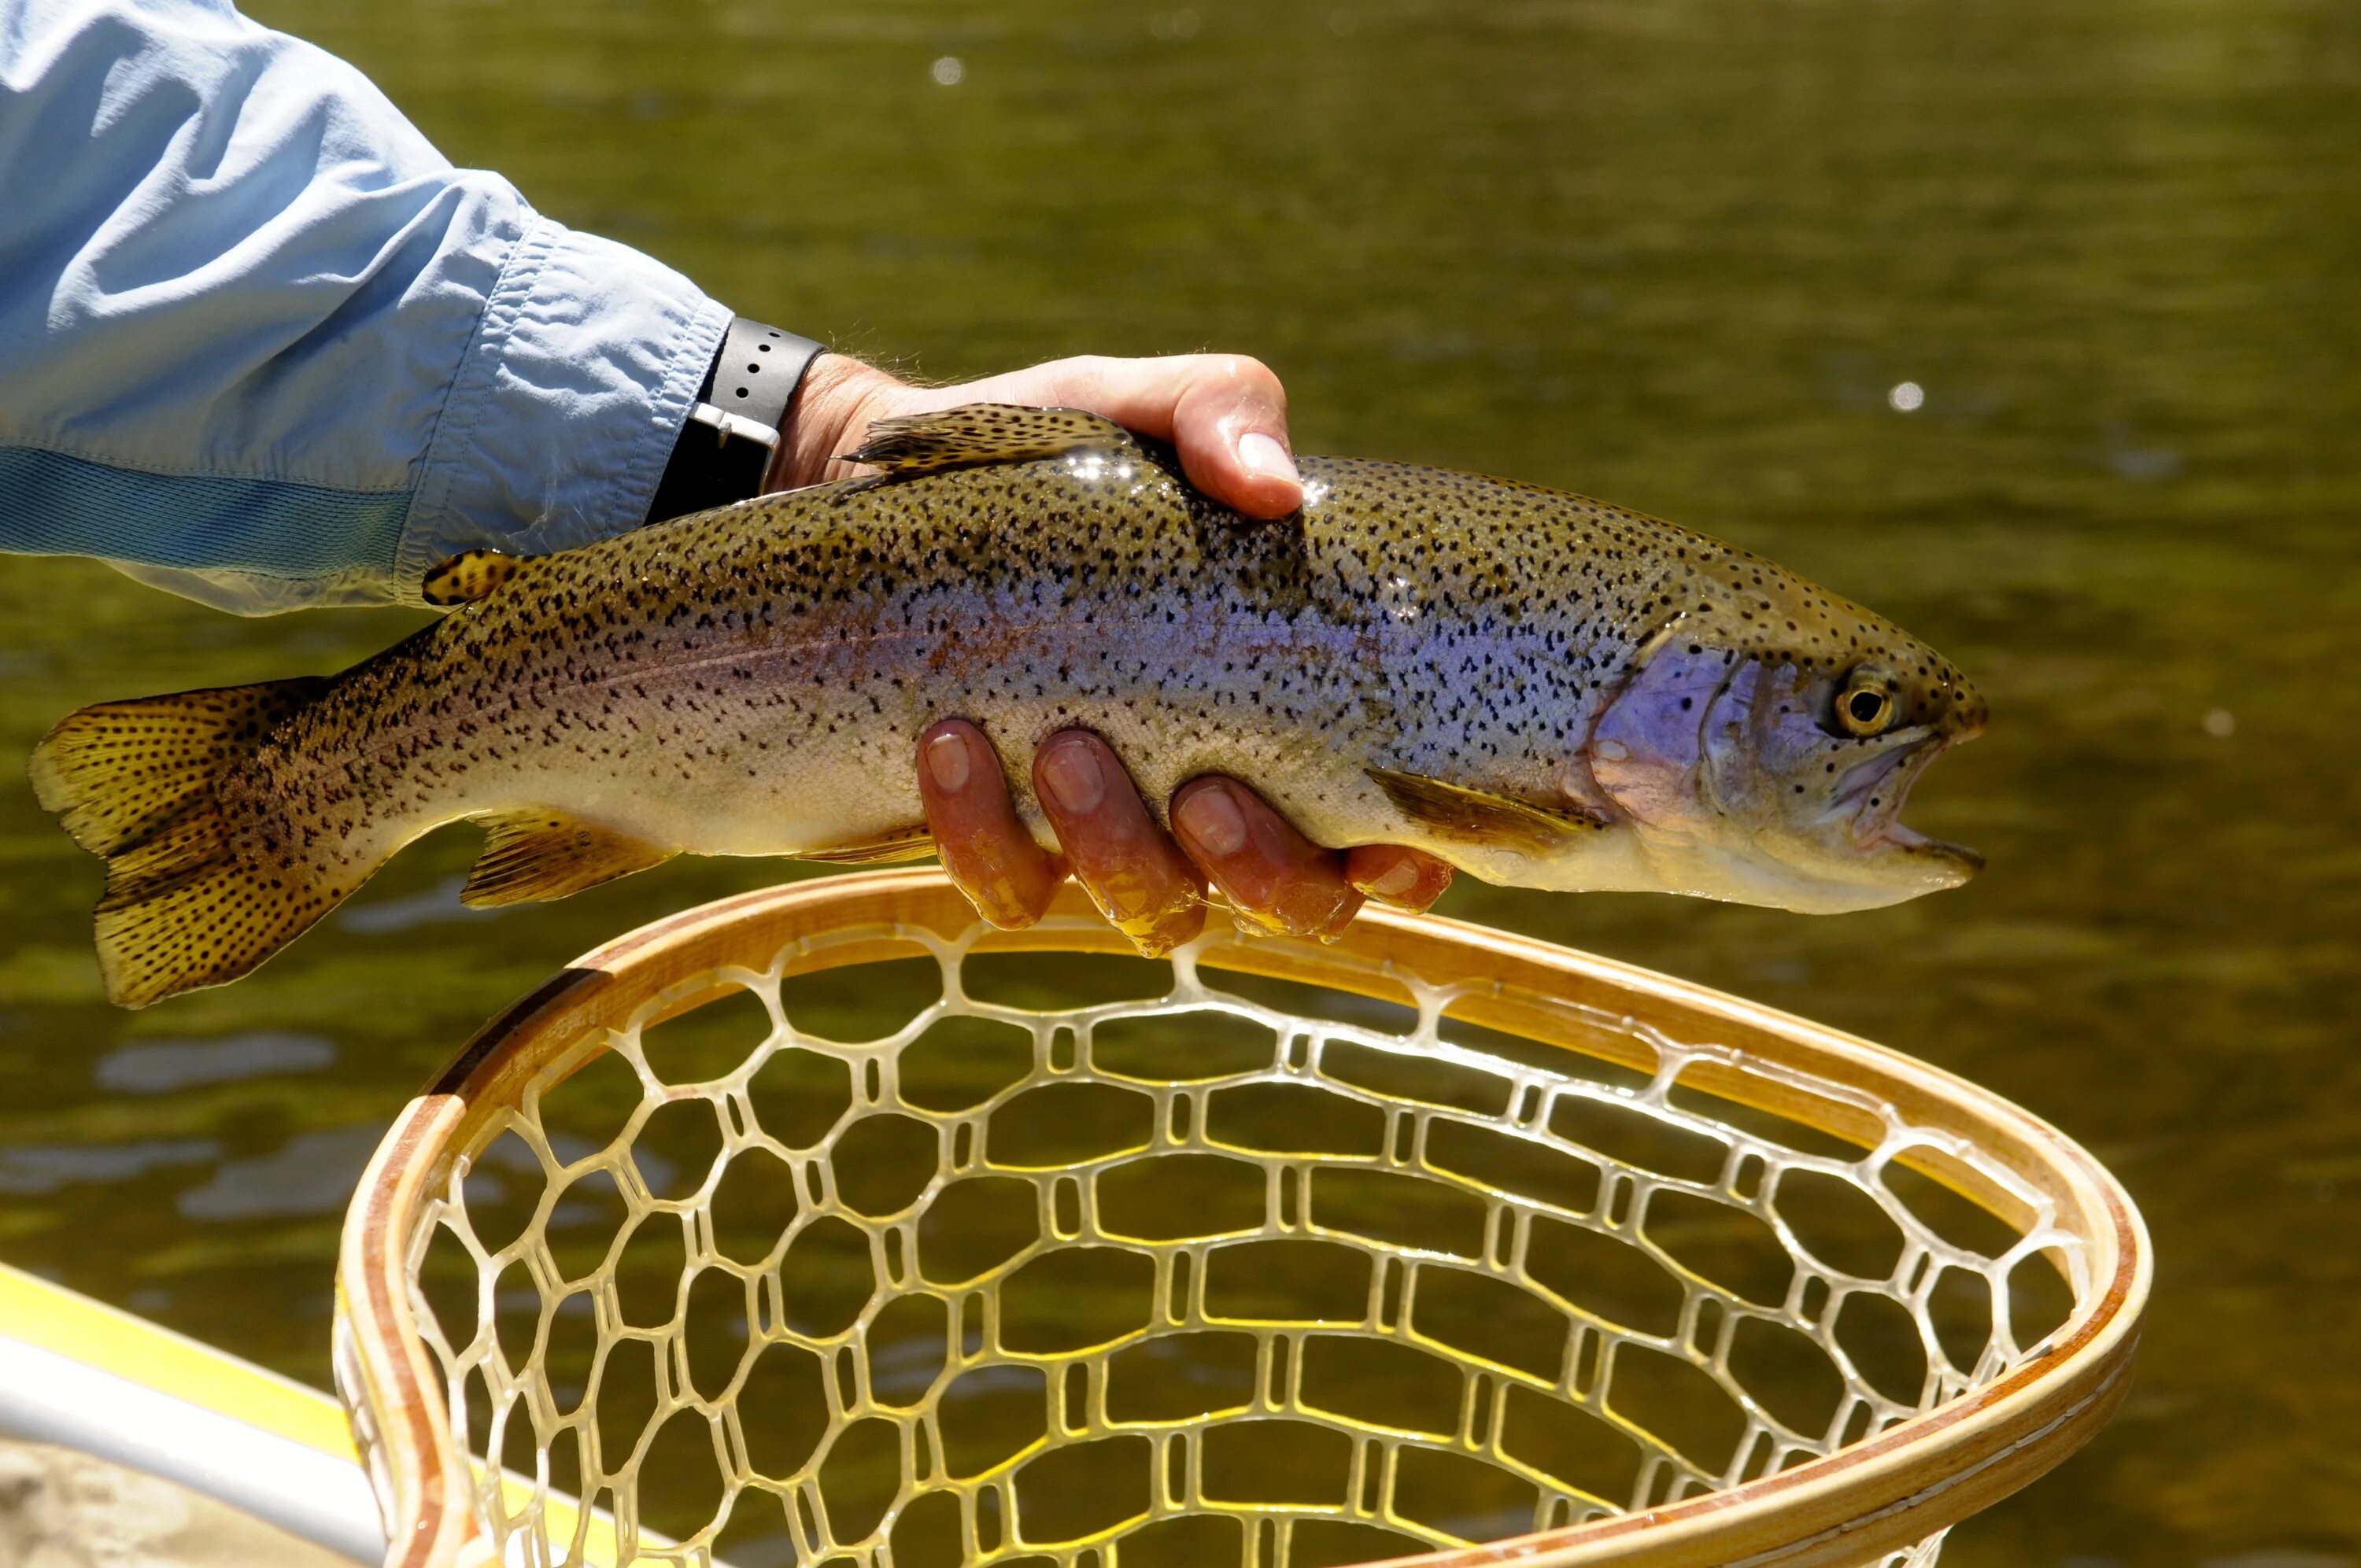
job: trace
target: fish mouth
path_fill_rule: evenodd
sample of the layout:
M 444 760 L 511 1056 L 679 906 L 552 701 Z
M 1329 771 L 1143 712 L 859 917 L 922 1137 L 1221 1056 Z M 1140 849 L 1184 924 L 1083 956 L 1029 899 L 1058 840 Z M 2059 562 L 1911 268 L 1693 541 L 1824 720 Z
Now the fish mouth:
M 1864 853 L 1896 852 L 1941 863 L 1956 870 L 1961 882 L 1984 868 L 1984 856 L 1968 847 L 1935 839 L 1905 824 L 1899 817 L 1913 787 L 1934 760 L 1952 745 L 1972 736 L 1926 729 L 1915 736 L 1894 736 L 1898 745 L 1856 766 L 1844 777 L 1828 814 L 1840 822 L 1854 849 Z

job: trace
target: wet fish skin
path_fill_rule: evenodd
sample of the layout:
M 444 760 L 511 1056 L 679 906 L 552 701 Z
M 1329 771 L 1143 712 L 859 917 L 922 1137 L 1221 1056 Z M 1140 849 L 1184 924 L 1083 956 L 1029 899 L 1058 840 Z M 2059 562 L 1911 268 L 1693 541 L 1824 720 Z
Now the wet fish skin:
M 1858 907 L 1960 879 L 1957 851 L 1906 845 L 1902 877 L 1883 839 L 1717 880 L 1713 856 L 1752 856 L 1870 757 L 1909 739 L 1911 768 L 1982 725 L 1982 701 L 1947 663 L 1886 622 L 1745 553 L 1606 504 L 1510 482 L 1382 463 L 1307 457 L 1301 516 L 1270 524 L 1242 520 L 1190 488 L 1170 453 L 1082 415 L 982 409 L 917 421 L 890 475 L 760 499 L 503 569 L 474 601 L 340 677 L 88 708 L 59 727 L 35 758 L 35 783 L 80 840 L 111 859 L 99 936 L 112 994 L 133 1004 L 247 971 L 423 833 L 460 817 L 486 820 L 494 839 L 469 887 L 478 903 L 558 895 L 679 853 L 763 855 L 895 850 L 923 828 L 913 755 L 927 725 L 963 716 L 1019 759 L 1057 729 L 1083 726 L 1109 740 L 1158 812 L 1180 783 L 1209 772 L 1244 778 L 1319 843 L 1413 843 L 1487 880 L 1562 888 L 1662 888 L 1809 907 Z M 1738 675 L 1809 706 L 1864 665 L 1893 672 L 1890 735 L 1788 737 L 1807 761 L 1759 784 L 1785 816 L 1688 820 L 1634 801 L 1679 790 L 1683 718 L 1652 718 L 1642 744 L 1672 758 L 1636 785 L 1602 785 L 1591 747 L 1618 697 L 1660 685 L 1678 664 L 1719 713 Z M 1727 747 L 1707 736 L 1684 765 L 1703 791 Z M 1010 776 L 1022 819 L 1050 841 L 1024 770 Z

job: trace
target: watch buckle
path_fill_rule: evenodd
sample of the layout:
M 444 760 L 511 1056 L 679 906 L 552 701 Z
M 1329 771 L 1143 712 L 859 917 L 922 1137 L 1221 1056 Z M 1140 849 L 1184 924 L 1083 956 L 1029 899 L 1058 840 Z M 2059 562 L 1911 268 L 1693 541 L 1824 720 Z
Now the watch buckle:
M 715 430 L 717 445 L 724 444 L 732 438 L 752 442 L 769 451 L 775 451 L 779 439 L 779 431 L 742 416 L 727 411 L 708 402 L 698 401 L 693 407 L 688 417 L 690 422 L 706 425 Z

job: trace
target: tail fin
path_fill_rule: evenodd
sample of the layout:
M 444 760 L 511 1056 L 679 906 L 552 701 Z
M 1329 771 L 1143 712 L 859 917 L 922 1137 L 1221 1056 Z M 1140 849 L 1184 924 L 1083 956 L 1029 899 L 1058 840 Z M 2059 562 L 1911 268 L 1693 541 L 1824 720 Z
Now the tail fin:
M 319 695 L 328 682 L 307 678 L 97 705 L 65 718 L 36 747 L 28 770 L 38 795 L 80 845 L 107 859 L 107 885 L 95 913 L 98 953 L 108 993 L 116 1003 L 135 1008 L 191 989 L 226 982 L 247 973 L 306 929 L 375 871 L 378 861 L 324 869 L 294 851 L 289 834 L 271 831 L 263 816 L 276 807 L 249 784 L 224 792 L 284 720 Z

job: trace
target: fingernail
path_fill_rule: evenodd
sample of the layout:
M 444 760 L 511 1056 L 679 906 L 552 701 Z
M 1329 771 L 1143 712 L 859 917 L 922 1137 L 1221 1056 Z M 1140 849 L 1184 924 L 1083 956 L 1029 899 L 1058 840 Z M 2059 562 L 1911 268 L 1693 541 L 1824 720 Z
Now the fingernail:
M 1246 434 L 1239 442 L 1237 451 L 1242 465 L 1251 473 L 1279 477 L 1290 483 L 1301 483 L 1300 475 L 1290 455 L 1280 443 L 1267 433 L 1257 432 Z
M 1038 916 L 1019 894 L 1012 880 L 1005 875 L 997 875 L 976 886 L 962 888 L 985 921 L 999 930 L 1019 929 L 1033 924 Z
M 1340 889 L 1325 909 L 1306 924 L 1308 933 L 1327 942 L 1338 939 L 1365 905 L 1365 896 L 1357 890 L 1347 886 Z
M 1206 911 L 1202 902 L 1192 898 L 1187 905 L 1168 910 L 1148 919 L 1118 925 L 1142 957 L 1161 958 L 1202 931 Z
M 1243 814 L 1226 788 L 1211 784 L 1185 796 L 1177 810 L 1180 825 L 1202 850 L 1219 859 L 1235 854 L 1246 844 L 1247 829 Z
M 929 773 L 938 787 L 948 793 L 957 793 L 965 787 L 971 776 L 971 761 L 965 737 L 956 733 L 947 733 L 935 738 L 927 744 L 926 760 Z
M 1039 763 L 1042 781 L 1057 805 L 1067 812 L 1081 816 L 1095 809 L 1104 800 L 1106 789 L 1104 777 L 1093 748 L 1085 740 L 1075 739 L 1056 741 L 1043 753 Z
M 1413 861 L 1401 860 L 1379 875 L 1369 880 L 1364 886 L 1364 891 L 1374 895 L 1386 898 L 1400 898 L 1411 893 L 1420 881 L 1420 869 Z

